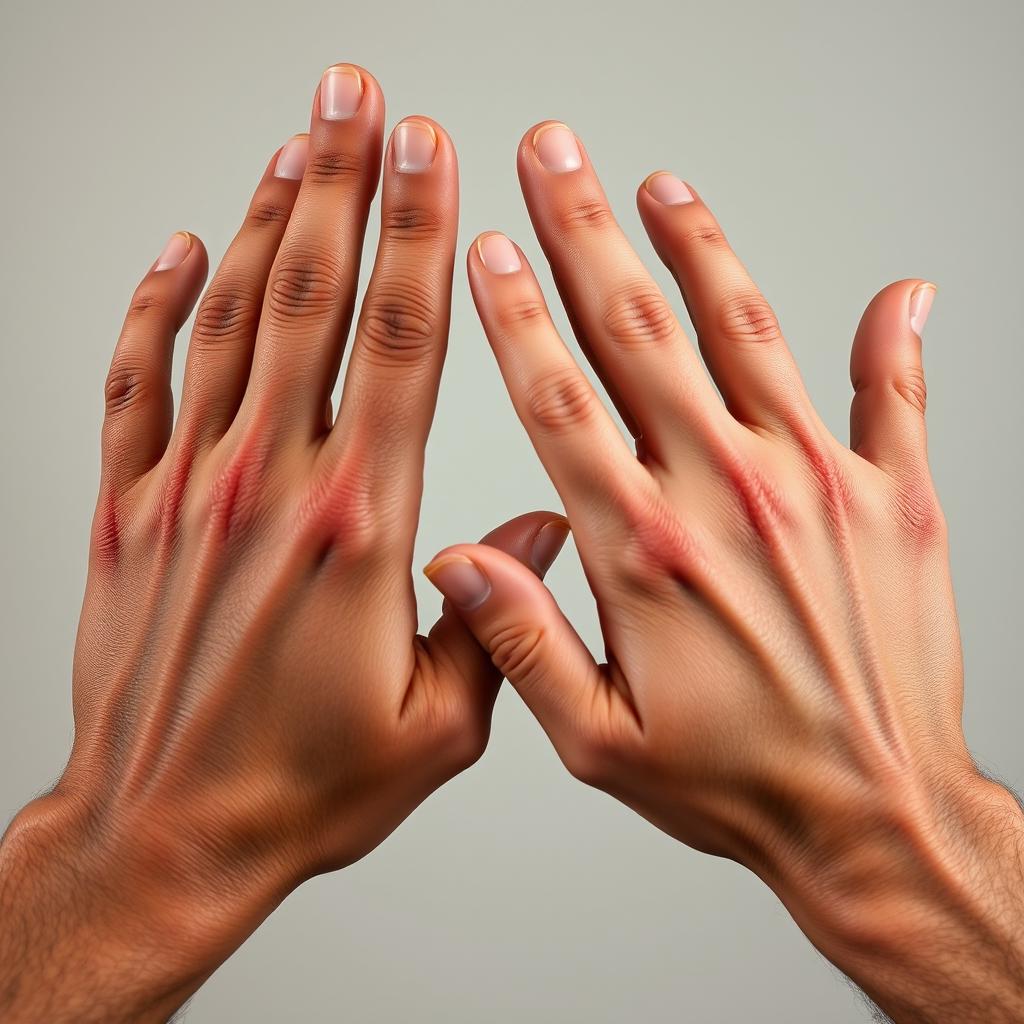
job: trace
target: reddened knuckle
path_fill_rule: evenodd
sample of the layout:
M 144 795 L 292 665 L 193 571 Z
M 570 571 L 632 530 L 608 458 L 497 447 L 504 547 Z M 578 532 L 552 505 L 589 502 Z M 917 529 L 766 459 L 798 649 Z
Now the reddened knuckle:
M 208 488 L 197 496 L 201 506 L 196 511 L 199 526 L 209 526 L 226 538 L 252 529 L 259 517 L 262 503 L 270 489 L 268 485 L 266 452 L 254 438 L 248 437 L 242 440 L 218 469 L 212 474 Z M 167 496 L 173 499 L 183 485 L 181 481 L 175 481 L 175 493 Z M 172 500 L 164 503 L 170 508 L 178 502 Z
M 804 425 L 793 425 L 793 440 L 800 453 L 809 476 L 813 492 L 828 520 L 834 528 L 840 528 L 852 518 L 855 505 L 855 490 L 848 468 L 840 458 L 835 443 L 823 437 L 812 427 Z
M 501 626 L 490 639 L 489 647 L 493 663 L 506 678 L 527 682 L 532 679 L 542 664 L 545 646 L 545 633 L 541 625 L 525 622 L 517 622 Z
M 600 230 L 615 225 L 615 218 L 605 200 L 583 198 L 559 207 L 556 212 L 556 221 L 558 228 L 564 232 L 572 232 L 580 230 Z
M 433 351 L 438 334 L 440 318 L 435 297 L 429 288 L 411 277 L 393 275 L 372 289 L 365 302 L 360 330 L 362 344 L 371 356 L 383 356 L 388 362 L 401 361 L 414 361 Z
M 267 300 L 269 310 L 276 316 L 287 318 L 324 315 L 334 307 L 342 290 L 343 280 L 342 268 L 336 259 L 324 253 L 306 252 L 285 253 L 280 259 L 271 279 Z
M 661 345 L 671 341 L 675 337 L 678 325 L 674 314 L 664 297 L 653 283 L 628 283 L 605 298 L 602 314 L 602 322 L 608 337 L 621 348 L 630 349 Z
M 925 546 L 943 542 L 946 536 L 946 521 L 937 497 L 929 481 L 922 479 L 902 483 L 896 488 L 892 498 L 892 509 L 902 533 L 914 543 Z
M 769 343 L 778 341 L 782 335 L 774 312 L 766 300 L 756 292 L 732 296 L 723 302 L 719 311 L 719 331 L 726 340 L 734 344 L 753 343 Z
M 358 461 L 345 455 L 332 470 L 316 481 L 309 491 L 301 517 L 320 541 L 319 561 L 323 565 L 329 562 L 347 565 L 372 561 L 384 556 L 392 550 L 388 540 L 388 527 L 373 499 L 368 478 Z
M 790 533 L 796 519 L 794 505 L 786 493 L 786 489 L 772 473 L 767 472 L 761 459 L 744 450 L 742 446 L 722 443 L 716 447 L 715 464 L 721 479 L 732 494 L 741 522 L 766 543 L 773 543 L 779 536 Z
M 211 288 L 203 299 L 197 312 L 193 329 L 192 342 L 202 347 L 215 347 L 221 342 L 247 332 L 254 333 L 258 322 L 257 303 L 249 293 L 237 288 L 224 286 Z
M 550 371 L 533 381 L 528 387 L 526 394 L 526 402 L 530 417 L 539 427 L 552 432 L 558 432 L 576 429 L 590 420 L 594 414 L 597 400 L 592 388 L 587 380 L 575 366 Z
M 359 154 L 343 152 L 310 153 L 302 181 L 316 184 L 327 183 L 340 183 L 362 178 L 366 169 L 365 161 Z

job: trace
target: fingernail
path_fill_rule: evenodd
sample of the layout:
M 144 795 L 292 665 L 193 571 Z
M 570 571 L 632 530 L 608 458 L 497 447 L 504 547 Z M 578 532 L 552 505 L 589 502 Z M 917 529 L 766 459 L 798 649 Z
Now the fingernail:
M 564 545 L 569 532 L 569 522 L 562 517 L 548 522 L 539 530 L 534 540 L 531 552 L 531 562 L 538 575 L 543 577 L 552 564 Z
M 661 204 L 673 206 L 694 202 L 694 196 L 684 182 L 675 176 L 667 172 L 657 172 L 646 179 L 646 188 L 650 195 Z
M 936 286 L 930 283 L 926 283 L 918 286 L 911 295 L 910 304 L 910 327 L 920 338 L 930 312 L 936 291 Z
M 178 266 L 185 260 L 192 246 L 191 236 L 186 232 L 176 232 L 167 242 L 154 266 L 154 271 L 162 271 L 172 269 Z
M 437 145 L 436 133 L 430 125 L 424 122 L 412 120 L 406 120 L 397 125 L 393 134 L 393 156 L 396 170 L 403 173 L 418 173 L 424 171 L 430 167 L 435 157 Z
M 492 233 L 485 236 L 478 241 L 478 253 L 486 269 L 495 274 L 507 274 L 514 273 L 520 270 L 522 265 L 517 251 L 512 242 L 505 235 L 498 233 Z
M 563 124 L 552 124 L 541 127 L 534 136 L 534 147 L 538 157 L 545 168 L 554 173 L 564 173 L 578 170 L 582 165 L 582 157 L 576 137 L 570 129 Z
M 347 65 L 337 65 L 327 69 L 322 78 L 320 94 L 321 117 L 326 120 L 343 120 L 352 117 L 358 110 L 362 99 L 363 87 L 361 76 L 355 68 Z
M 463 610 L 471 610 L 480 606 L 490 594 L 491 588 L 489 581 L 473 562 L 461 556 L 450 556 L 426 565 L 424 572 L 432 583 L 457 607 Z
M 302 134 L 294 137 L 285 144 L 280 153 L 274 171 L 274 177 L 292 180 L 300 180 L 303 176 L 307 160 L 309 140 L 308 135 Z

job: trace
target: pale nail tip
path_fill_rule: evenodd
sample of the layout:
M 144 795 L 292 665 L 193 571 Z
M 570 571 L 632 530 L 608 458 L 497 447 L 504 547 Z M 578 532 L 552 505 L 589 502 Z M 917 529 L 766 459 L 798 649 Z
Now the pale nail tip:
M 656 172 L 647 179 L 646 190 L 659 204 L 671 206 L 688 204 L 694 201 L 694 196 L 686 184 L 676 176 L 668 172 Z

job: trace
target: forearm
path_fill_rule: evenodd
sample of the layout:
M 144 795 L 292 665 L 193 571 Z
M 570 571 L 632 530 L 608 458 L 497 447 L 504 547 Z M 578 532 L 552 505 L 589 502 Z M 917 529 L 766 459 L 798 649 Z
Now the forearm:
M 993 783 L 979 779 L 933 829 L 916 830 L 902 824 L 880 842 L 866 834 L 853 858 L 848 852 L 821 871 L 821 880 L 786 898 L 796 918 L 818 948 L 856 983 L 896 1024 L 1014 1024 L 1024 1019 L 1024 814 L 1010 793 Z
M 0 843 L 0 1017 L 9 1024 L 45 1020 L 50 1024 L 167 1021 L 271 909 L 252 901 L 228 911 L 221 900 L 198 906 L 194 895 L 175 883 L 175 868 L 168 862 L 166 874 L 143 869 L 144 858 L 130 857 L 90 831 L 83 819 L 52 796 L 33 803 L 16 818 Z

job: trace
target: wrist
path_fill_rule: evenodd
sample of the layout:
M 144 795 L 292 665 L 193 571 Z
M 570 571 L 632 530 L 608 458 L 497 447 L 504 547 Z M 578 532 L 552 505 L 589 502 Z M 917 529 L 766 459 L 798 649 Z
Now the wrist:
M 0 1014 L 4 1020 L 165 1021 L 264 918 L 286 893 L 255 873 L 251 888 L 217 877 L 182 842 L 173 842 L 161 827 L 120 828 L 85 803 L 56 792 L 29 804 L 14 820 L 0 844 Z
M 1009 1022 L 1024 1019 L 1024 812 L 1010 792 L 972 771 L 922 802 L 900 794 L 898 805 L 881 810 L 873 820 L 869 817 L 835 856 L 808 863 L 776 887 L 794 916 L 814 944 L 898 1022 Z

